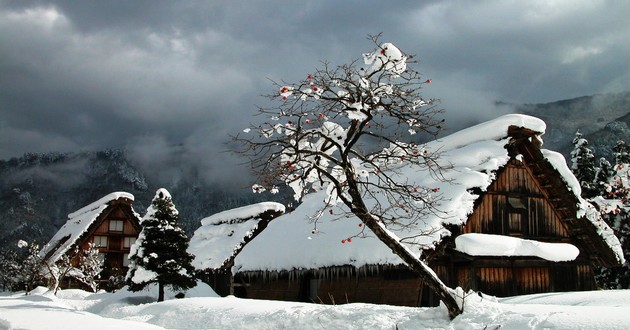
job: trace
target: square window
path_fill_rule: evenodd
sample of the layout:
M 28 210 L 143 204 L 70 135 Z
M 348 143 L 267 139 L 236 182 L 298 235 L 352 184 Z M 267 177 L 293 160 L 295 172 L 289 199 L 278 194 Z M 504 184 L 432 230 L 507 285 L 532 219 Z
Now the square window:
M 102 247 L 107 248 L 108 244 L 108 237 L 106 236 L 94 236 L 93 238 L 93 242 L 95 247 Z
M 124 221 L 120 220 L 110 220 L 109 223 L 109 231 L 112 232 L 122 232 L 124 227 Z
M 123 243 L 123 247 L 125 248 L 129 248 L 135 243 L 136 239 L 136 237 L 125 237 Z

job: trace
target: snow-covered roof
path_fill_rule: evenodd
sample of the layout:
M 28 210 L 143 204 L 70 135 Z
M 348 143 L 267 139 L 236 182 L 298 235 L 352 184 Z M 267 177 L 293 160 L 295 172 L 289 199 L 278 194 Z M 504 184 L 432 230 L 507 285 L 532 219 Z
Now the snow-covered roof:
M 99 216 L 110 204 L 113 201 L 123 198 L 133 201 L 135 197 L 131 194 L 126 192 L 115 192 L 109 194 L 94 202 L 68 215 L 68 220 L 42 249 L 39 256 L 46 257 L 53 262 L 59 259 L 91 226 Z
M 444 225 L 463 225 L 472 212 L 478 196 L 471 191 L 485 191 L 495 178 L 495 173 L 511 159 L 506 148 L 510 141 L 508 129 L 521 128 L 531 133 L 533 139 L 540 139 L 546 128 L 544 121 L 531 116 L 511 114 L 468 128 L 427 144 L 423 148 L 430 150 L 439 150 L 440 156 L 438 162 L 444 166 L 443 175 L 445 180 L 437 180 L 426 172 L 409 166 L 399 169 L 400 178 L 422 187 L 428 187 L 439 192 L 436 201 L 440 213 L 427 216 L 412 227 L 388 228 L 416 253 L 432 249 L 445 237 L 451 235 Z M 276 219 L 237 255 L 234 262 L 234 271 L 311 269 L 339 265 L 351 265 L 357 267 L 373 264 L 403 264 L 402 260 L 363 227 L 359 219 L 352 216 L 340 219 L 341 209 L 323 213 L 316 223 L 308 220 L 321 208 L 327 192 L 320 191 L 304 196 L 302 203 L 295 210 Z M 612 234 L 612 230 L 590 212 L 586 212 L 590 204 L 579 197 L 580 192 L 579 185 L 560 154 L 545 151 L 545 157 L 554 158 L 550 161 L 579 201 L 579 217 L 589 213 L 592 221 L 598 228 L 597 232 L 614 252 L 619 260 L 623 260 L 619 242 Z M 357 238 L 367 233 L 368 237 Z
M 269 221 L 270 219 L 263 215 L 270 213 L 275 215 L 279 213 L 284 213 L 285 209 L 283 204 L 272 202 L 264 202 L 221 212 L 201 220 L 201 227 L 196 230 L 190 241 L 188 251 L 196 257 L 192 263 L 195 268 L 202 269 L 219 269 L 232 258 L 257 232 L 261 220 Z

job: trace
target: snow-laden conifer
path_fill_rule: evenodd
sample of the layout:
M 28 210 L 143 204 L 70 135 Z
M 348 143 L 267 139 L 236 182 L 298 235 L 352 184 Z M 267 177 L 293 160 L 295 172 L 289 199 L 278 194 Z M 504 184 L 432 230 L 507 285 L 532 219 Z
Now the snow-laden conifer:
M 130 264 L 126 279 L 130 291 L 138 291 L 153 283 L 158 283 L 159 293 L 158 301 L 164 301 L 164 287 L 168 285 L 177 290 L 190 288 L 195 286 L 194 269 L 191 265 L 193 256 L 187 252 L 189 239 L 179 224 L 179 216 L 168 191 L 162 188 L 158 190 L 141 223 L 142 229 L 136 242 L 132 245 L 129 256 Z
M 595 186 L 595 176 L 597 170 L 595 166 L 595 157 L 592 151 L 588 146 L 588 141 L 583 137 L 579 130 L 578 130 L 575 135 L 573 142 L 574 147 L 570 155 L 571 157 L 571 169 L 580 184 L 582 192 L 582 197 L 587 198 L 591 198 L 597 195 L 597 192 Z

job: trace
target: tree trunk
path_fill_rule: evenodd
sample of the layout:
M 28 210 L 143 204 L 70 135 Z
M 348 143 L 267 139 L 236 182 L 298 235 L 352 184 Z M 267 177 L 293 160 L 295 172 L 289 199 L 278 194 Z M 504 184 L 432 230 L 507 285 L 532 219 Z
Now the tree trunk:
M 160 302 L 164 301 L 164 284 L 162 282 L 158 282 L 158 302 Z
M 448 288 L 439 278 L 435 272 L 425 263 L 411 251 L 403 245 L 385 230 L 374 216 L 370 214 L 362 200 L 355 182 L 348 180 L 349 188 L 349 193 L 353 200 L 353 204 L 350 206 L 351 212 L 361 220 L 376 236 L 380 240 L 384 243 L 412 269 L 419 277 L 439 298 L 445 305 L 448 311 L 449 317 L 453 319 L 462 313 L 463 309 L 458 304 L 454 296 L 449 293 Z

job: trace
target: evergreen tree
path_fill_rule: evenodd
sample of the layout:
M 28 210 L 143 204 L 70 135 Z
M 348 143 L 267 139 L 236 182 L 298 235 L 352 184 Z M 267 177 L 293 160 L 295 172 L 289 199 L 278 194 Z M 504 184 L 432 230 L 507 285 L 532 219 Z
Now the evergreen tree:
M 601 208 L 602 216 L 606 223 L 610 226 L 621 243 L 625 259 L 630 261 L 630 156 L 628 148 L 624 141 L 618 141 L 616 146 L 612 149 L 615 163 L 612 167 L 609 162 L 602 158 L 600 161 L 600 167 L 596 174 L 596 178 L 595 182 L 598 194 L 608 206 Z M 627 261 L 623 266 L 612 268 L 602 268 L 596 269 L 596 277 L 598 285 L 603 288 L 610 289 L 630 289 L 630 266 Z
M 179 225 L 179 216 L 168 191 L 162 188 L 158 190 L 141 223 L 142 229 L 137 240 L 131 248 L 129 257 L 130 263 L 129 270 L 126 277 L 126 282 L 130 291 L 138 291 L 153 283 L 157 283 L 159 288 L 158 301 L 164 301 L 164 288 L 167 284 L 176 290 L 191 288 L 195 286 L 194 269 L 191 264 L 193 256 L 187 252 L 189 239 Z
M 20 274 L 21 264 L 18 254 L 13 250 L 6 249 L 8 250 L 0 250 L 0 291 L 15 291 L 18 287 L 20 279 L 19 274 Z
M 588 141 L 582 137 L 582 135 L 578 129 L 573 140 L 574 149 L 571 153 L 571 170 L 579 181 L 582 191 L 582 196 L 585 198 L 591 198 L 597 196 L 597 190 L 595 187 L 595 179 L 596 171 L 594 157 L 592 150 L 588 146 Z
M 596 191 L 596 196 L 602 196 L 605 198 L 609 195 L 610 191 L 610 185 L 609 183 L 610 179 L 613 175 L 612 165 L 610 163 L 606 158 L 602 157 L 599 161 L 599 165 L 596 169 L 595 177 L 594 182 L 594 188 Z
M 630 212 L 627 201 L 622 209 L 618 209 L 618 212 L 612 212 L 602 215 L 607 224 L 612 228 L 616 236 L 620 241 L 626 262 L 622 266 L 611 268 L 602 268 L 596 269 L 596 279 L 599 286 L 606 289 L 630 289 L 630 265 L 627 260 L 630 260 Z
M 615 158 L 615 164 L 626 164 L 630 163 L 630 158 L 629 149 L 624 140 L 619 140 L 616 145 L 613 149 L 613 155 Z
M 630 156 L 628 148 L 624 141 L 618 141 L 616 146 L 613 149 L 613 154 L 615 158 L 615 164 L 612 169 L 612 175 L 609 179 L 609 184 L 610 186 L 608 195 L 611 198 L 619 199 L 625 202 L 630 196 Z

